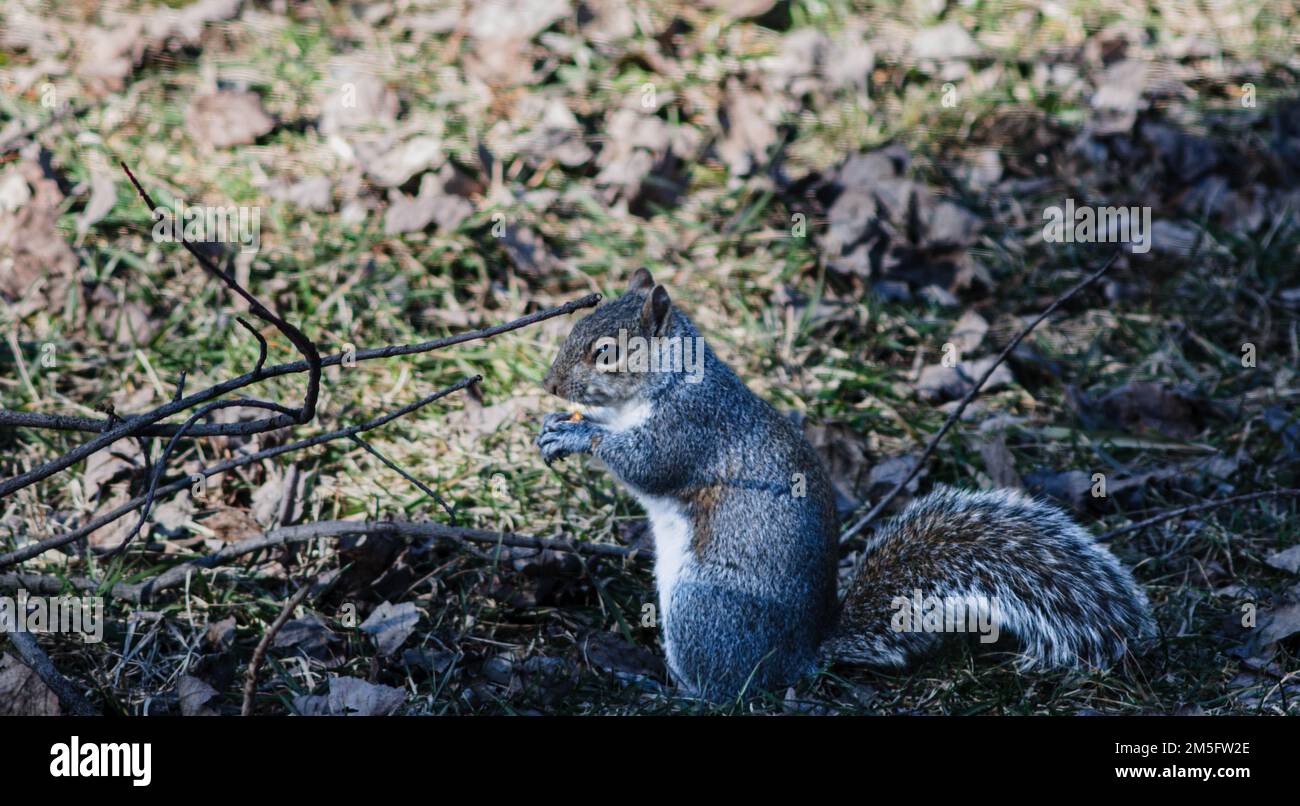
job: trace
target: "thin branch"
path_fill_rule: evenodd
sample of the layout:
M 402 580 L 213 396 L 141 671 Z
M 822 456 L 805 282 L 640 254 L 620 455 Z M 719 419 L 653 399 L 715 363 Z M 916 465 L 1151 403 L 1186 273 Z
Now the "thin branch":
M 111 558 L 123 552 L 142 528 L 149 516 L 161 477 L 166 468 L 168 458 L 188 429 L 194 425 L 198 420 L 216 410 L 235 407 L 248 408 L 262 408 L 287 413 L 286 408 L 278 404 L 246 399 L 215 402 L 203 407 L 191 415 L 176 434 L 172 436 L 159 457 L 151 466 L 150 482 L 140 514 L 134 527 L 116 547 L 105 556 Z M 147 449 L 143 453 L 149 455 Z
M 303 356 L 308 364 L 309 379 L 302 405 L 297 414 L 297 422 L 301 424 L 309 422 L 314 418 L 322 368 L 321 358 L 315 343 L 294 325 L 275 314 L 247 290 L 240 285 L 232 273 L 220 267 L 192 243 L 181 237 L 178 242 L 194 256 L 204 270 L 221 280 L 227 287 L 245 300 L 251 313 L 280 330 Z M 156 222 L 163 220 L 165 215 L 136 178 L 124 161 L 121 166 L 142 199 L 147 205 Z M 253 374 L 259 374 L 260 366 Z
M 1157 516 L 1123 527 L 1109 531 L 1096 538 L 1097 541 L 1102 542 L 1170 520 L 1186 515 L 1219 507 L 1268 497 L 1300 495 L 1300 488 L 1282 488 L 1239 495 L 1174 509 Z
M 1117 260 L 1121 252 L 1117 249 L 1102 266 L 1053 302 L 1010 341 L 963 398 L 957 407 L 949 416 L 938 432 L 930 439 L 924 451 L 904 479 L 900 481 L 860 519 L 841 535 L 840 544 L 846 543 L 877 518 L 885 508 L 916 476 L 933 453 L 944 436 L 948 432 L 996 369 L 1033 329 L 1074 295 L 1100 278 Z
M 270 448 L 256 453 L 226 461 L 201 470 L 198 474 L 206 477 L 284 454 L 343 438 L 377 428 L 481 380 L 481 376 L 471 376 L 415 402 L 368 422 L 321 434 L 296 442 Z M 76 541 L 105 525 L 142 506 L 147 501 L 147 496 L 139 496 L 69 532 L 28 545 L 0 556 L 0 568 L 7 567 Z M 166 495 L 192 485 L 191 476 L 185 476 L 157 488 L 156 495 Z
M 228 545 L 217 552 L 174 566 L 153 579 L 113 592 L 125 594 L 121 598 L 141 602 L 148 601 L 159 592 L 184 585 L 186 579 L 196 571 L 224 565 L 242 557 L 269 549 L 299 544 L 321 539 L 333 539 L 353 535 L 389 535 L 409 540 L 424 539 L 462 541 L 490 545 L 555 551 L 627 559 L 653 558 L 652 552 L 608 544 L 581 542 L 562 537 L 541 537 L 449 526 L 432 522 L 349 521 L 335 520 L 284 527 L 270 531 L 257 538 L 251 538 Z
M 350 439 L 378 459 L 384 464 L 410 482 L 427 495 L 434 499 L 444 510 L 451 520 L 452 525 L 456 525 L 456 514 L 454 510 L 441 496 L 418 479 L 390 460 L 367 442 L 357 435 L 351 435 Z
M 250 373 L 231 379 L 145 414 L 133 416 L 125 420 L 100 419 L 30 413 L 0 409 L 0 425 L 103 434 L 102 438 L 92 442 L 81 458 L 127 436 L 173 436 L 181 427 L 176 424 L 162 424 L 158 421 L 258 381 L 309 370 L 304 360 L 264 368 L 260 374 Z M 352 358 L 362 361 L 424 353 L 467 342 L 489 338 L 598 304 L 602 297 L 598 294 L 590 294 L 556 307 L 536 312 L 502 324 L 430 341 L 404 345 L 369 348 L 357 351 Z M 202 424 L 188 431 L 189 437 L 224 436 L 245 436 L 272 430 L 267 421 L 252 423 Z M 321 363 L 324 367 L 342 364 L 347 354 L 337 353 L 322 358 Z M 275 427 L 292 424 L 286 421 Z M 0 498 L 6 493 L 0 487 Z
M 32 635 L 28 632 L 16 630 L 8 633 L 11 646 L 15 649 L 22 661 L 37 674 L 46 685 L 54 692 L 63 708 L 77 716 L 94 716 L 100 714 L 71 683 L 60 673 Z
M 653 559 L 653 551 L 599 543 L 580 542 L 564 537 L 544 537 L 449 526 L 435 523 L 327 521 L 282 528 L 226 546 L 216 553 L 193 559 L 172 567 L 156 577 L 140 583 L 118 583 L 106 589 L 94 580 L 84 577 L 61 578 L 52 576 L 18 573 L 0 574 L 0 590 L 26 590 L 33 593 L 56 595 L 69 588 L 84 591 L 102 591 L 116 599 L 138 603 L 147 602 L 160 592 L 181 587 L 194 572 L 222 566 L 246 556 L 270 549 L 289 546 L 321 539 L 330 539 L 359 534 L 386 534 L 413 540 L 446 540 L 458 543 L 468 542 L 496 546 L 545 550 L 624 559 L 632 561 Z
M 264 336 L 242 317 L 236 317 L 236 321 L 244 327 L 250 333 L 256 338 L 259 344 L 259 356 L 252 375 L 259 375 L 264 367 L 267 358 L 268 350 L 268 344 Z
M 288 621 L 294 611 L 305 599 L 312 587 L 313 580 L 309 578 L 285 604 L 278 616 L 261 639 L 255 649 L 246 673 L 241 710 L 241 716 L 251 716 L 253 700 L 256 689 L 258 672 L 266 654 L 274 638 Z
M 223 564 L 235 558 L 271 548 L 309 542 L 313 540 L 358 535 L 388 535 L 410 539 L 440 539 L 509 547 L 548 550 L 625 559 L 653 558 L 652 553 L 610 544 L 579 542 L 563 537 L 541 537 L 457 527 L 431 522 L 322 521 L 281 528 L 268 532 L 259 538 L 253 538 L 228 546 L 217 553 L 168 570 L 155 579 L 141 584 L 142 601 L 161 589 L 183 585 L 185 576 L 197 568 L 207 568 Z
M 101 582 L 86 577 L 78 576 L 63 578 L 55 576 L 25 573 L 0 573 L 0 591 L 25 591 L 31 594 L 58 596 L 70 589 L 82 592 L 99 591 L 104 587 Z M 103 591 L 113 598 L 135 602 L 139 602 L 137 586 L 124 583 L 117 583 Z
M 214 263 L 191 243 L 182 238 L 180 242 L 198 261 L 202 268 L 220 279 L 232 290 L 247 302 L 252 313 L 280 330 L 304 357 L 309 378 L 301 407 L 291 414 L 261 421 L 268 429 L 309 422 L 314 417 L 323 362 L 315 345 L 296 327 L 274 314 L 239 284 L 233 276 Z M 187 405 L 184 399 L 165 405 L 142 417 L 134 418 L 69 452 L 16 477 L 0 482 L 0 498 L 64 470 L 119 439 L 138 435 L 142 427 L 220 395 L 225 391 L 215 393 Z M 157 221 L 162 219 L 163 214 L 126 165 L 120 164 Z M 254 372 L 249 382 L 260 379 L 262 373 Z

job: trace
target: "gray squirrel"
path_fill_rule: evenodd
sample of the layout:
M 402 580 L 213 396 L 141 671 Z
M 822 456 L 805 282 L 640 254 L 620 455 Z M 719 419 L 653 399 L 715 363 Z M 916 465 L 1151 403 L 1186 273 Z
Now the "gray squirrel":
M 690 694 L 719 702 L 787 685 L 831 662 L 898 668 L 937 648 L 948 632 L 923 628 L 920 601 L 982 603 L 987 626 L 1012 634 L 1021 649 L 1020 668 L 1106 667 L 1155 633 L 1147 599 L 1127 569 L 1060 510 L 1013 490 L 969 492 L 944 487 L 913 503 L 872 537 L 842 601 L 837 595 L 838 523 L 829 476 L 797 426 L 756 395 L 706 345 L 691 321 L 642 267 L 623 296 L 601 304 L 573 327 L 543 381 L 547 392 L 590 408 L 586 415 L 547 414 L 536 442 L 547 465 L 570 454 L 592 454 L 634 495 L 647 513 L 654 539 L 658 613 L 667 665 L 674 682 Z

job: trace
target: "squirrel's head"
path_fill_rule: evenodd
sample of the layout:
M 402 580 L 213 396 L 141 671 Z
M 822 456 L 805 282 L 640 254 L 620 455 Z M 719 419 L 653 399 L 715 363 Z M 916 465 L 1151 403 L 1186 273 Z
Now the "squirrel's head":
M 574 325 L 543 381 L 544 388 L 550 393 L 570 401 L 590 406 L 617 406 L 626 402 L 647 397 L 651 390 L 668 381 L 661 366 L 642 359 L 649 354 L 648 345 L 658 339 L 681 335 L 690 329 L 681 315 L 676 313 L 665 286 L 656 285 L 648 269 L 639 268 L 632 278 L 627 292 L 616 300 L 604 303 Z

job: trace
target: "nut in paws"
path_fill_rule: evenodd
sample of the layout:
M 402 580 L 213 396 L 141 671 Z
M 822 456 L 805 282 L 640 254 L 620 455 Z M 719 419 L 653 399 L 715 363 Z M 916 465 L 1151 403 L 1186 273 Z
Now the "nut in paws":
M 573 421 L 568 414 L 557 413 L 545 415 L 541 432 L 535 441 L 541 451 L 542 457 L 548 465 L 557 460 L 576 453 L 589 453 L 598 439 L 598 428 L 588 420 Z

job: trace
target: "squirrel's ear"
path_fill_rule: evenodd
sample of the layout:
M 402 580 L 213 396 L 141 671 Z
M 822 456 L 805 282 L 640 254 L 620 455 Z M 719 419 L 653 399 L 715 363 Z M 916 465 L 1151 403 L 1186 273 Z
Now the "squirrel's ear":
M 671 305 L 671 301 L 665 287 L 661 285 L 655 285 L 645 301 L 641 313 L 641 319 L 644 329 L 651 335 L 663 335 L 667 328 Z
M 655 283 L 651 274 L 647 268 L 641 267 L 636 271 L 631 279 L 628 290 L 630 292 L 637 292 L 652 289 Z

